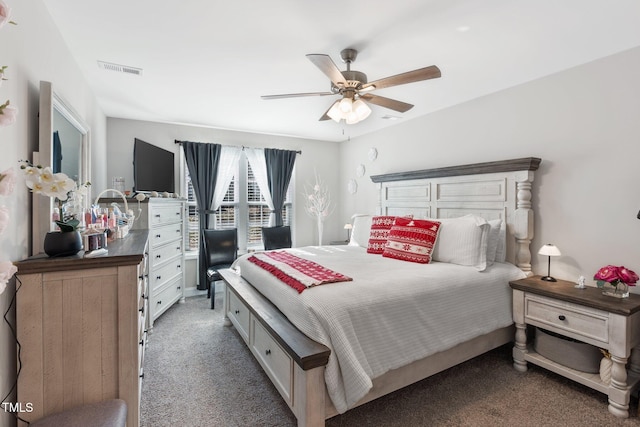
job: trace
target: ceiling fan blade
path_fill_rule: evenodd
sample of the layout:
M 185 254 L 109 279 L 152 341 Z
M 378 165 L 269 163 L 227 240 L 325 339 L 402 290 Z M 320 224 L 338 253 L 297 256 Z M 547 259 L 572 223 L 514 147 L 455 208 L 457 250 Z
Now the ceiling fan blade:
M 321 117 L 318 121 L 322 121 L 331 120 L 331 118 L 328 114 L 328 113 L 331 109 L 339 100 L 331 104 L 331 105 L 327 110 Z
M 376 95 L 370 94 L 361 94 L 360 98 L 365 100 L 373 104 L 403 113 L 407 111 L 413 107 L 413 105 L 407 103 L 384 97 Z
M 324 54 L 307 54 L 306 57 L 324 73 L 332 81 L 335 86 L 346 86 L 346 81 L 340 70 L 329 56 Z
M 362 86 L 363 89 L 373 86 L 377 89 L 400 85 L 441 77 L 441 70 L 435 65 L 388 77 L 367 83 Z
M 331 92 L 314 92 L 310 93 L 300 93 L 290 94 L 268 95 L 264 95 L 260 97 L 263 99 L 268 100 L 273 99 L 290 98 L 301 97 L 316 96 L 320 96 L 335 95 L 335 93 Z

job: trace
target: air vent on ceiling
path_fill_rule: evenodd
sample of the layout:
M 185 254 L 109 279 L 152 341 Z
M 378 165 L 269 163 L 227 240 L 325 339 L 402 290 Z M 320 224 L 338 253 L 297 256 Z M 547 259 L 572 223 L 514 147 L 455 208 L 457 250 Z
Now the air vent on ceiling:
M 99 68 L 106 70 L 118 72 L 135 75 L 142 75 L 142 69 L 134 67 L 121 65 L 102 61 L 97 61 Z

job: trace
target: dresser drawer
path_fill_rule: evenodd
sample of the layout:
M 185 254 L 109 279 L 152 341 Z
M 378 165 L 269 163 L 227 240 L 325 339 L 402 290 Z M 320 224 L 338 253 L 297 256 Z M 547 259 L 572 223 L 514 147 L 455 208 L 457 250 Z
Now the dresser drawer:
M 161 267 L 154 270 L 151 277 L 149 278 L 150 286 L 154 294 L 158 291 L 160 287 L 168 281 L 172 279 L 178 275 L 182 276 L 183 266 L 183 261 L 181 257 L 179 257 L 167 263 Z
M 277 343 L 260 323 L 252 316 L 253 338 L 251 347 L 252 351 L 285 400 L 291 405 L 291 400 L 293 360 Z
M 182 221 L 182 204 L 175 204 L 177 205 L 165 206 L 159 206 L 154 208 L 151 214 L 150 221 L 150 226 L 154 226 L 160 224 L 173 223 Z
M 598 341 L 604 344 L 609 343 L 608 329 L 609 331 L 609 313 L 599 310 L 536 295 L 527 294 L 525 298 L 525 322 L 553 330 L 560 333 L 567 333 L 578 339 L 585 338 Z
M 151 305 L 150 309 L 152 310 L 151 315 L 152 319 L 154 320 L 175 302 L 181 298 L 183 293 L 182 286 L 182 276 L 178 276 L 175 280 L 171 281 L 156 291 L 155 289 L 150 303 Z
M 151 246 L 154 248 L 166 243 L 173 241 L 182 239 L 182 223 L 169 224 L 160 226 L 154 228 L 150 230 L 150 238 Z
M 248 343 L 249 341 L 249 329 L 250 313 L 248 309 L 238 298 L 234 293 L 227 289 L 227 296 L 229 300 L 229 309 L 227 315 L 244 340 Z
M 182 255 L 183 249 L 183 241 L 182 239 L 167 244 L 165 245 L 153 248 L 150 255 L 152 268 L 155 270 L 155 268 L 170 259 L 179 255 Z

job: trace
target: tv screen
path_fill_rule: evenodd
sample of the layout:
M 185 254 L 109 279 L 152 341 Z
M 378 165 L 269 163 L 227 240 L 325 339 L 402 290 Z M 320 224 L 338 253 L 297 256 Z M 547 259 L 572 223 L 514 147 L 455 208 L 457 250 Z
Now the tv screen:
M 174 153 L 151 144 L 136 138 L 134 144 L 133 167 L 134 165 L 134 191 L 141 192 L 149 192 L 153 191 L 174 193 Z

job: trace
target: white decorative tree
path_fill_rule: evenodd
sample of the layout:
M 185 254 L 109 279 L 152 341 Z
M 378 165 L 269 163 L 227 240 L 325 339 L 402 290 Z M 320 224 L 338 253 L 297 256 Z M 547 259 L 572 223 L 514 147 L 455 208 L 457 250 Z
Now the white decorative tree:
M 306 185 L 304 193 L 305 201 L 305 210 L 308 215 L 316 219 L 318 232 L 318 245 L 321 246 L 322 244 L 323 224 L 325 219 L 332 213 L 334 209 L 328 189 L 316 173 L 315 174 L 315 182 L 313 186 Z

